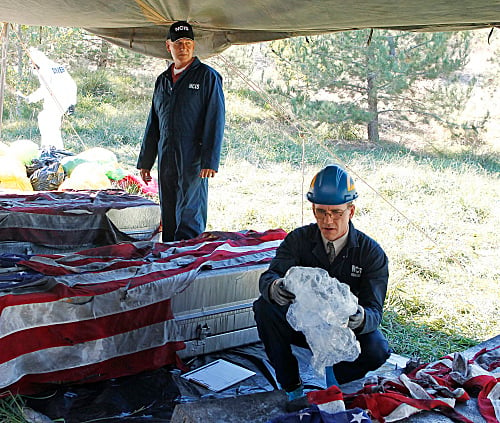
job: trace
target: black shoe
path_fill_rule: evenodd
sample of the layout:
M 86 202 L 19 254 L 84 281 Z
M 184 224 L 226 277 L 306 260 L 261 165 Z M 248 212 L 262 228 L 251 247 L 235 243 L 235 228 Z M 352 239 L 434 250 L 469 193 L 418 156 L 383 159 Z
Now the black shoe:
M 311 405 L 308 401 L 307 396 L 303 396 L 286 402 L 285 408 L 287 412 L 294 412 L 299 411 L 305 408 L 307 408 Z

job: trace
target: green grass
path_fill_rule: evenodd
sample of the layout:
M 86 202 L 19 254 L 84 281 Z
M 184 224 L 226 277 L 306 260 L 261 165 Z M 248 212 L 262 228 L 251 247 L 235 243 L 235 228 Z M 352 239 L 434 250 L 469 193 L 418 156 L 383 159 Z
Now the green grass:
M 354 221 L 356 226 L 380 242 L 390 258 L 391 275 L 383 325 L 397 354 L 420 355 L 423 360 L 429 361 L 473 342 L 479 342 L 500 333 L 498 320 L 500 289 L 499 241 L 496 230 L 500 225 L 499 155 L 493 146 L 457 146 L 450 141 L 441 143 L 439 148 L 416 148 L 410 143 L 385 141 L 375 146 L 367 142 L 324 139 L 321 128 L 302 138 L 296 128 L 275 117 L 273 112 L 255 99 L 242 97 L 240 92 L 228 92 L 227 128 L 220 171 L 210 183 L 208 230 L 263 230 L 280 227 L 287 231 L 313 220 L 310 206 L 304 198 L 309 182 L 318 169 L 328 163 L 340 161 L 345 163 L 353 173 L 360 196 Z M 86 96 L 81 98 L 77 110 L 63 125 L 67 148 L 76 153 L 95 146 L 104 147 L 114 152 L 123 168 L 133 173 L 149 106 L 143 80 L 130 97 L 124 96 L 124 85 L 131 84 L 128 76 L 123 79 L 100 76 L 87 84 Z M 37 132 L 36 122 L 32 119 L 6 122 L 5 138 L 13 140 Z M 95 95 L 103 87 L 114 94 L 110 97 Z
M 9 395 L 5 397 L 0 399 L 0 421 L 10 423 L 22 423 L 27 422 L 23 414 L 24 401 L 22 397 L 13 395 Z
M 313 221 L 312 209 L 304 196 L 313 175 L 325 164 L 340 161 L 346 164 L 353 174 L 359 194 L 354 224 L 381 244 L 390 259 L 390 277 L 382 328 L 396 353 L 429 362 L 451 353 L 465 349 L 500 333 L 500 238 L 497 233 L 500 225 L 499 145 L 485 142 L 472 145 L 420 131 L 401 131 L 397 142 L 388 138 L 375 145 L 363 140 L 337 140 L 338 134 L 357 132 L 352 128 L 328 128 L 311 122 L 304 133 L 299 133 L 296 126 L 282 119 L 259 97 L 244 90 L 227 91 L 227 128 L 219 173 L 210 181 L 208 230 L 238 231 L 247 229 L 262 230 L 281 228 L 288 231 Z M 76 73 L 83 88 L 75 114 L 63 122 L 63 134 L 67 149 L 76 153 L 97 146 L 107 148 L 115 153 L 122 167 L 136 173 L 135 165 L 150 104 L 150 95 L 156 73 L 133 78 L 129 72 L 122 75 Z M 2 143 L 24 138 L 39 142 L 36 119 L 37 105 L 23 105 L 19 119 L 13 115 L 13 98 L 7 96 L 7 116 L 3 121 Z M 16 397 L 1 400 L 0 410 L 14 414 L 21 403 Z
M 349 164 L 359 175 L 356 184 L 360 195 L 353 221 L 356 226 L 377 240 L 389 256 L 391 273 L 383 327 L 396 353 L 407 356 L 418 356 L 425 361 L 432 361 L 451 352 L 459 351 L 500 333 L 500 324 L 496 316 L 500 315 L 500 263 L 497 257 L 500 242 L 495 232 L 500 223 L 498 175 L 464 164 L 444 165 L 431 158 L 426 165 L 410 156 L 380 160 L 380 151 L 373 155 L 365 151 L 360 161 L 355 154 Z M 314 221 L 310 206 L 303 195 L 317 167 L 308 165 L 303 171 L 288 163 L 258 164 L 238 160 L 226 162 L 216 178 L 210 181 L 209 210 L 209 230 L 239 230 L 246 229 L 263 230 L 280 227 L 288 231 L 298 226 Z M 484 196 L 486 186 L 488 194 L 487 202 Z
M 7 393 L 5 396 L 3 392 L 0 401 L 0 422 L 5 423 L 14 423 L 39 422 L 41 423 L 49 421 L 47 417 L 26 406 L 25 398 Z M 54 422 L 63 422 L 65 419 L 57 419 L 50 421 Z

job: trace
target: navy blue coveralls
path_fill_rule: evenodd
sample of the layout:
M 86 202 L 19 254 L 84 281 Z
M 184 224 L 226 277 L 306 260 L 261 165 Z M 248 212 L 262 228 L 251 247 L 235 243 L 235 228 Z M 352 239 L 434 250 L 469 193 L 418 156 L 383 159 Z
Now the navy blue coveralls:
M 333 366 L 336 379 L 341 384 L 361 378 L 369 371 L 378 368 L 386 361 L 390 354 L 387 340 L 377 328 L 381 322 L 388 281 L 388 258 L 378 243 L 362 232 L 355 229 L 350 221 L 347 245 L 339 252 L 330 265 L 318 225 L 314 223 L 297 229 L 289 233 L 277 250 L 275 257 L 271 262 L 268 270 L 261 275 L 259 285 L 261 296 L 254 303 L 254 313 L 260 338 L 264 344 L 267 355 L 276 372 L 277 379 L 283 389 L 288 392 L 295 390 L 301 383 L 297 361 L 291 350 L 291 344 L 309 348 L 303 333 L 294 330 L 285 318 L 289 305 L 280 306 L 272 302 L 269 297 L 269 285 L 275 280 L 284 276 L 290 267 L 297 266 L 322 268 L 328 271 L 329 275 L 348 285 L 352 293 L 358 297 L 358 303 L 365 308 L 365 320 L 363 325 L 354 331 L 362 352 L 354 362 L 343 361 Z
M 193 238 L 205 231 L 207 219 L 208 179 L 199 177 L 200 169 L 209 169 L 218 170 L 225 123 L 225 102 L 222 87 L 222 78 L 214 69 L 204 64 L 196 56 L 193 62 L 181 75 L 174 85 L 172 78 L 172 65 L 157 78 L 150 111 L 137 164 L 138 169 L 151 169 L 158 155 L 158 171 L 159 191 L 163 231 L 162 238 L 163 242 Z

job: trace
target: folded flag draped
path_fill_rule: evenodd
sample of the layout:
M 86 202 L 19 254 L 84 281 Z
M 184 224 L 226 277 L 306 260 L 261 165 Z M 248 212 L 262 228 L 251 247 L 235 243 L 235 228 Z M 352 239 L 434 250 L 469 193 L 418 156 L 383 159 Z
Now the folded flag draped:
M 118 210 L 130 208 L 149 207 L 159 207 L 156 203 L 143 197 L 129 194 L 121 190 L 110 190 L 91 191 L 42 191 L 31 194 L 2 194 L 0 198 L 0 242 L 27 242 L 47 247 L 69 249 L 73 250 L 122 242 L 131 242 L 141 239 L 130 235 L 116 227 L 107 215 L 108 211 L 112 209 Z

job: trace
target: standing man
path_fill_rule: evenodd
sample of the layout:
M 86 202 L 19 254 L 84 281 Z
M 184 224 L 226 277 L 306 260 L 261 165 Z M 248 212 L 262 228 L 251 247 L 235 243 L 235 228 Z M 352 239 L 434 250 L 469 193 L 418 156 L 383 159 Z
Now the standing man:
M 171 25 L 166 42 L 166 49 L 171 53 L 174 63 L 156 79 L 152 103 L 137 165 L 141 176 L 146 184 L 151 180 L 150 171 L 158 155 L 158 174 L 162 224 L 163 228 L 162 237 L 163 242 L 193 238 L 205 231 L 207 219 L 208 187 L 208 178 L 214 177 L 218 170 L 225 123 L 225 102 L 222 87 L 222 78 L 215 70 L 201 62 L 194 54 L 195 44 L 193 30 L 189 22 L 179 21 Z
M 283 287 L 283 278 L 290 267 L 296 266 L 321 268 L 327 270 L 330 276 L 348 285 L 351 291 L 358 299 L 358 312 L 349 318 L 348 327 L 352 329 L 361 347 L 361 353 L 354 362 L 344 361 L 333 365 L 333 375 L 330 367 L 326 369 L 327 385 L 341 384 L 362 378 L 369 371 L 380 367 L 390 355 L 387 341 L 379 330 L 388 282 L 388 259 L 378 243 L 354 227 L 351 221 L 355 211 L 354 201 L 358 196 L 353 180 L 344 169 L 336 165 L 329 165 L 315 175 L 306 196 L 311 203 L 316 222 L 296 229 L 289 233 L 277 250 L 275 257 L 271 262 L 268 270 L 261 275 L 259 285 L 261 296 L 254 303 L 254 313 L 260 338 L 264 344 L 267 355 L 276 372 L 277 379 L 283 389 L 287 392 L 289 401 L 297 402 L 304 394 L 297 361 L 291 350 L 292 343 L 308 349 L 307 341 L 303 333 L 292 329 L 286 318 L 287 309 L 296 296 Z

